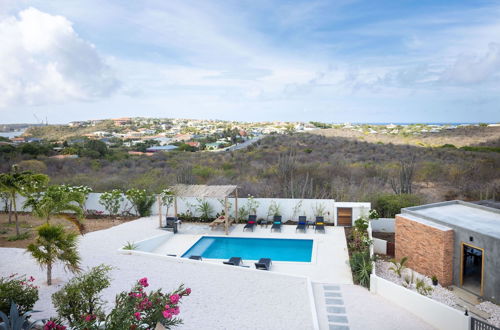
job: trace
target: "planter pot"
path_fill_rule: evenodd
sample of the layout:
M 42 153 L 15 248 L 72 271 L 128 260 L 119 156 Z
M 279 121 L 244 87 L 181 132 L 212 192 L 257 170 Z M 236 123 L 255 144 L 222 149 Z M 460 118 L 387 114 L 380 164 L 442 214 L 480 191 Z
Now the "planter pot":
M 434 280 L 433 278 L 432 283 L 435 287 L 436 286 L 438 285 L 438 280 L 436 279 Z

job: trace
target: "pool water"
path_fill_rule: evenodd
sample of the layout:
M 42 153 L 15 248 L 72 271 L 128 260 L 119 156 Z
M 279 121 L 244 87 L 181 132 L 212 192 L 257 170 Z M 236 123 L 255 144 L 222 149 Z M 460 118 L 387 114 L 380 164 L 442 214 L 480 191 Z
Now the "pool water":
M 270 258 L 274 261 L 307 262 L 311 262 L 312 252 L 313 240 L 301 239 L 281 239 L 259 238 L 211 237 L 213 236 L 202 236 L 182 257 L 188 258 L 192 255 L 198 255 L 204 258 L 221 259 L 228 259 L 232 257 L 240 257 L 244 260 L 257 260 L 261 258 Z

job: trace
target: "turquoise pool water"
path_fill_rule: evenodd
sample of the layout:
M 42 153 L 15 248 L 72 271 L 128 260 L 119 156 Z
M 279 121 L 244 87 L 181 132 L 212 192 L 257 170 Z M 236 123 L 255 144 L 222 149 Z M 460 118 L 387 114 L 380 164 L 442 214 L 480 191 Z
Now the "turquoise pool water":
M 228 259 L 232 257 L 240 257 L 244 260 L 257 260 L 261 258 L 270 258 L 275 261 L 306 262 L 311 262 L 312 252 L 313 240 L 299 239 L 280 239 L 258 238 L 213 237 L 211 236 L 202 236 L 182 257 L 188 258 L 192 255 L 199 255 L 204 258 L 221 259 Z

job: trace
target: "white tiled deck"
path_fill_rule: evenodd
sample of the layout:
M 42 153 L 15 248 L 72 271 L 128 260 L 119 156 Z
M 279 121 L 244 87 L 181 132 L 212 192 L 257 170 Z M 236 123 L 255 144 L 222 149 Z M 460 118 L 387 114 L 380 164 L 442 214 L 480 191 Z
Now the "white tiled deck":
M 281 273 L 308 277 L 313 281 L 326 283 L 353 284 L 348 259 L 347 245 L 343 227 L 326 227 L 325 233 L 317 232 L 311 227 L 305 232 L 295 232 L 295 226 L 283 224 L 281 232 L 271 232 L 270 226 L 266 227 L 257 226 L 253 231 L 243 231 L 244 224 L 238 224 L 231 227 L 229 237 L 275 238 L 302 239 L 310 239 L 314 240 L 312 262 L 287 262 L 273 261 L 271 272 Z M 182 256 L 202 235 L 219 236 L 225 236 L 222 229 L 211 230 L 207 225 L 185 223 L 180 228 L 178 233 L 174 235 L 168 235 L 164 243 L 151 252 L 164 256 L 171 255 Z M 222 264 L 222 259 L 205 259 L 201 262 L 215 263 Z M 244 260 L 244 264 L 253 267 L 254 260 Z

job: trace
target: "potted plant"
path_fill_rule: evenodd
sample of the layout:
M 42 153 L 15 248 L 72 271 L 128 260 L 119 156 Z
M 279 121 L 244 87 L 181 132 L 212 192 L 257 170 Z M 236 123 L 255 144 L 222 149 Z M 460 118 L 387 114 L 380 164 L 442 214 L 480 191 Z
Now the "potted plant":
M 436 286 L 438 285 L 438 280 L 436 276 L 434 275 L 431 277 L 432 283 L 435 287 Z

